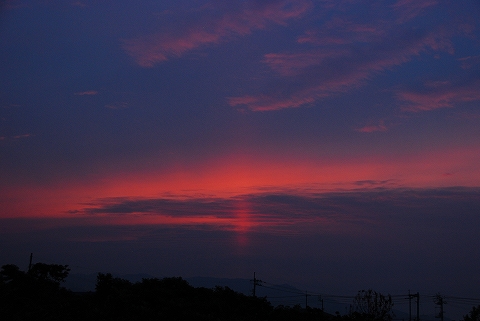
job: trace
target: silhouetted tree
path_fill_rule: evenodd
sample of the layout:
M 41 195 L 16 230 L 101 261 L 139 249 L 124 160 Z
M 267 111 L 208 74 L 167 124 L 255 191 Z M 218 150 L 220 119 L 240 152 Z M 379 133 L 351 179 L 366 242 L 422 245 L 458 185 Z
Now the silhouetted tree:
M 21 271 L 18 266 L 11 264 L 3 265 L 0 274 L 3 280 L 6 284 L 11 283 L 38 282 L 38 281 L 58 285 L 62 282 L 64 282 L 69 273 L 70 270 L 67 265 L 36 263 L 31 268 L 28 272 Z
M 39 280 L 50 282 L 52 282 L 58 285 L 62 282 L 67 278 L 71 268 L 68 268 L 68 265 L 51 264 L 39 263 L 35 263 L 28 272 L 28 274 Z
M 11 264 L 7 264 L 2 266 L 2 268 L 0 272 L 2 279 L 5 283 L 8 283 L 15 280 L 19 280 L 21 278 L 25 276 L 25 272 L 21 271 L 20 270 L 18 266 Z
M 298 304 L 297 304 L 292 307 L 281 305 L 278 306 L 273 309 L 268 318 L 269 321 L 282 321 L 299 320 L 303 320 L 310 321 L 308 320 L 323 321 L 327 321 L 334 320 L 334 316 L 330 315 L 326 313 L 320 309 L 316 308 L 311 308 L 309 307 L 305 309 Z
M 161 319 L 170 320 L 266 320 L 272 309 L 271 305 L 266 299 L 250 297 L 234 291 L 227 287 L 215 287 L 214 289 L 194 288 L 181 278 L 145 279 L 134 284 L 126 280 L 113 277 L 110 273 L 105 274 L 99 273 L 97 279 L 95 298 L 96 298 L 96 309 L 98 318 L 104 320 L 157 320 Z
M 60 282 L 64 281 L 67 276 L 69 271 L 68 266 L 52 264 L 37 263 L 27 272 L 22 271 L 15 265 L 11 264 L 3 265 L 0 271 L 0 275 L 2 281 L 0 297 L 0 320 L 59 320 L 63 318 L 67 318 L 71 302 L 70 292 L 59 286 Z
M 391 321 L 394 315 L 392 309 L 394 304 L 390 295 L 385 296 L 373 290 L 369 289 L 370 290 L 363 290 L 359 291 L 354 300 L 353 304 L 350 309 L 349 318 L 357 320 L 380 321 Z
M 68 275 L 69 269 L 67 265 L 37 263 L 26 272 L 11 264 L 5 265 L 0 269 L 0 320 L 90 320 L 94 321 L 123 320 L 183 320 L 214 321 L 220 320 L 251 321 L 261 321 L 306 320 L 327 321 L 332 320 L 331 316 L 318 309 L 303 309 L 299 305 L 292 308 L 281 307 L 274 310 L 271 304 L 264 298 L 255 297 L 236 292 L 228 287 L 202 288 L 194 288 L 181 278 L 147 279 L 135 283 L 103 273 L 98 273 L 95 292 L 83 293 L 74 293 L 59 286 Z
M 109 273 L 104 274 L 102 273 L 98 273 L 97 278 L 95 297 L 96 307 L 98 313 L 97 314 L 101 319 L 108 320 L 128 320 L 133 313 L 132 311 L 134 304 L 133 297 L 132 284 L 130 281 L 123 279 L 114 277 Z
M 480 321 L 480 305 L 476 306 L 474 306 L 469 313 L 470 314 L 465 315 L 463 318 L 464 321 Z
M 101 273 L 98 273 L 97 278 L 97 282 L 95 288 L 97 294 L 103 296 L 113 295 L 117 294 L 122 291 L 127 291 L 133 285 L 130 281 L 123 279 L 119 278 L 115 278 L 109 273 L 105 274 Z

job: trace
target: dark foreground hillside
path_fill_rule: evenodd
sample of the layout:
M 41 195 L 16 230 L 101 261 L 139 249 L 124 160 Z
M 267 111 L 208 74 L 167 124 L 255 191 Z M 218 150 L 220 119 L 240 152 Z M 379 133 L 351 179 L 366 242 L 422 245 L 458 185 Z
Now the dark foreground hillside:
M 299 320 L 336 321 L 392 321 L 396 320 L 392 309 L 394 305 L 391 295 L 383 295 L 370 289 L 359 291 L 352 302 L 349 313 L 341 315 L 337 312 L 335 316 L 325 313 L 321 309 L 280 306 L 274 307 L 267 299 L 251 296 L 236 292 L 228 287 L 217 286 L 213 288 L 194 287 L 182 278 L 145 278 L 138 282 L 133 282 L 107 274 L 98 273 L 94 292 L 73 292 L 61 286 L 67 277 L 70 270 L 67 265 L 36 263 L 25 272 L 20 270 L 15 264 L 3 265 L 0 271 L 0 320 L 53 320 L 96 320 L 100 321 L 117 320 L 195 320 L 216 321 L 223 320 L 276 321 Z M 469 314 L 463 316 L 463 321 L 480 321 L 480 306 L 473 307 Z M 444 300 L 439 293 L 438 299 Z
M 265 298 L 259 298 L 238 293 L 227 287 L 203 288 L 194 288 L 181 278 L 147 279 L 135 283 L 107 274 L 98 273 L 95 292 L 75 293 L 60 286 L 61 282 L 68 276 L 68 266 L 37 263 L 27 272 L 20 271 L 15 265 L 4 265 L 1 270 L 0 295 L 0 320 L 329 320 L 333 317 L 317 309 L 303 309 L 298 306 L 274 308 Z

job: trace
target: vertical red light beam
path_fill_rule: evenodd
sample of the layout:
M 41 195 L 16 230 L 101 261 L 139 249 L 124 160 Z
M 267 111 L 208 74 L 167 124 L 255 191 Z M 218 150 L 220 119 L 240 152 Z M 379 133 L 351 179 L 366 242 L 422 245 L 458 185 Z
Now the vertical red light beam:
M 247 201 L 243 200 L 239 200 L 236 206 L 235 213 L 233 221 L 236 245 L 242 254 L 246 249 L 249 244 L 249 237 L 248 235 L 252 228 L 255 224 L 252 219 L 251 206 Z

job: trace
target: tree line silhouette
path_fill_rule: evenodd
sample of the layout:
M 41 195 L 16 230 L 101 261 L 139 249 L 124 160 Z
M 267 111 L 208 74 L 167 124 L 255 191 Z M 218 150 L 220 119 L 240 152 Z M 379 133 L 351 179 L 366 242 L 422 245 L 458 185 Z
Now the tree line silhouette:
M 270 320 L 274 321 L 293 320 L 348 321 L 391 321 L 393 317 L 393 303 L 390 295 L 385 296 L 372 290 L 359 291 L 352 304 L 351 309 L 346 315 L 332 315 L 315 308 L 303 308 L 298 305 L 291 307 L 282 305 L 275 307 L 265 298 L 250 296 L 236 292 L 228 287 L 196 288 L 180 277 L 162 278 L 149 278 L 135 283 L 113 276 L 109 273 L 98 273 L 94 292 L 79 293 L 68 290 L 60 285 L 68 276 L 70 269 L 67 265 L 36 263 L 23 272 L 14 264 L 3 265 L 0 271 L 0 320 L 154 320 L 203 320 L 207 321 L 228 320 Z M 464 321 L 480 321 L 480 306 L 473 308 L 469 315 L 464 316 Z

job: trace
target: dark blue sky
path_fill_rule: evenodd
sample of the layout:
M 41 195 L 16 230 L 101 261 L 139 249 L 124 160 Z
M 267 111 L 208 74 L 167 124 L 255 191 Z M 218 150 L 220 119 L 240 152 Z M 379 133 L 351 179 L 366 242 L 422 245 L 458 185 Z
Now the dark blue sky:
M 158 275 L 248 277 L 255 271 L 279 281 L 318 291 L 351 292 L 370 287 L 391 292 L 413 290 L 480 297 L 478 272 L 479 257 L 480 163 L 480 75 L 479 2 L 434 0 L 360 1 L 141 1 L 2 1 L 0 16 L 0 177 L 1 260 L 20 265 L 33 251 L 40 260 L 83 267 L 91 271 L 144 272 Z

